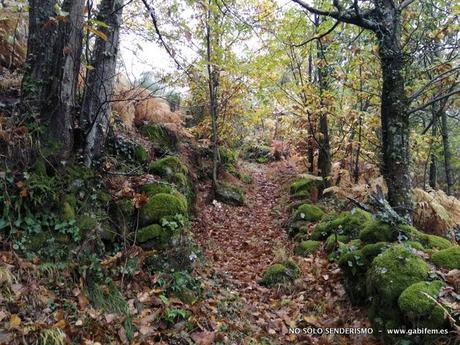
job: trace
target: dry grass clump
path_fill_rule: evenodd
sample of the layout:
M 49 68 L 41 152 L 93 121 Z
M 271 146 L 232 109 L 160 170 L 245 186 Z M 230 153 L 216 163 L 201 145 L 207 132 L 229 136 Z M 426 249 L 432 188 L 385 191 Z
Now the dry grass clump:
M 180 126 L 183 124 L 183 115 L 180 111 L 172 112 L 167 101 L 151 94 L 149 90 L 140 87 L 128 88 L 121 86 L 117 90 L 112 107 L 113 111 L 117 112 L 124 122 L 127 127 L 133 127 L 133 125 L 139 125 L 145 122 L 160 124 L 174 124 Z
M 19 12 L 14 12 L 9 10 L 3 9 L 0 15 L 0 66 L 13 70 L 24 65 L 27 51 L 27 18 L 26 14 Z
M 427 232 L 442 235 L 446 235 L 446 232 L 456 226 L 460 226 L 460 201 L 453 196 L 449 196 L 441 190 L 435 190 L 425 191 L 419 188 L 415 188 L 413 191 L 413 195 L 415 203 L 414 224 L 419 228 Z

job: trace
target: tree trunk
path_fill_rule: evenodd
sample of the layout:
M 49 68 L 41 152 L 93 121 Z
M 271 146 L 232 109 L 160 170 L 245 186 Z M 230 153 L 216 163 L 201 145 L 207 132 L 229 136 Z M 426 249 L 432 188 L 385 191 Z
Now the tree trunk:
M 48 102 L 44 101 L 49 97 L 49 90 L 52 80 L 52 67 L 54 64 L 54 44 L 58 30 L 57 22 L 53 19 L 55 15 L 54 9 L 57 3 L 57 0 L 29 0 L 29 28 L 27 53 L 25 69 L 22 81 L 22 103 L 27 111 L 37 112 L 41 115 L 42 110 L 45 108 Z M 39 118 L 43 122 L 48 118 Z
M 405 92 L 403 71 L 404 67 L 404 58 L 400 42 L 401 31 L 400 22 L 400 14 L 389 1 L 381 1 L 385 4 L 385 8 L 380 8 L 382 19 L 382 32 L 377 31 L 377 36 L 379 40 L 379 53 L 383 79 L 381 101 L 381 116 L 383 153 L 382 172 L 388 187 L 388 199 L 391 206 L 402 216 L 411 222 L 413 206 L 412 202 L 410 166 L 409 121 Z
M 434 151 L 434 141 L 436 140 L 437 134 L 437 110 L 436 112 L 433 108 L 432 115 L 432 124 L 431 131 L 432 129 L 431 137 L 432 142 L 430 152 L 431 150 L 430 156 L 429 179 L 429 186 L 434 189 L 438 188 L 437 187 L 437 160 L 436 153 L 432 151 Z M 424 183 L 425 185 L 425 180 Z
M 92 161 L 101 154 L 106 140 L 109 127 L 109 118 L 111 110 L 111 103 L 116 72 L 116 64 L 119 47 L 119 38 L 122 16 L 123 0 L 102 0 L 99 11 L 98 20 L 105 23 L 108 27 L 100 27 L 99 30 L 107 36 L 107 39 L 97 36 L 91 65 L 94 68 L 89 71 L 87 79 L 84 98 L 82 108 L 82 116 L 83 124 L 87 130 L 85 152 L 85 163 L 87 166 L 91 165 Z
M 324 188 L 330 185 L 329 177 L 331 170 L 331 163 L 330 144 L 328 126 L 328 111 L 321 110 L 319 121 L 319 137 L 318 141 L 319 147 L 318 166 L 319 172 L 323 180 Z M 325 53 L 327 46 L 319 40 L 317 42 L 317 54 L 319 67 L 318 68 L 318 81 L 320 92 L 321 104 L 321 108 L 325 108 L 324 93 L 329 87 L 329 80 L 331 72 L 330 68 L 327 64 L 325 57 Z M 320 25 L 319 17 L 316 15 L 315 21 L 315 25 Z
M 63 17 L 54 15 L 56 1 L 30 1 L 30 14 L 27 64 L 22 84 L 23 98 L 23 103 L 29 111 L 39 114 L 40 125 L 43 126 L 43 141 L 46 147 L 45 154 L 52 156 L 55 161 L 69 158 L 73 148 L 73 129 L 76 88 L 81 56 L 84 0 L 75 1 L 65 0 L 61 9 L 69 15 Z
M 441 130 L 443 147 L 444 155 L 444 160 L 446 180 L 446 186 L 447 184 L 446 192 L 449 196 L 453 194 L 453 189 L 454 183 L 452 175 L 452 170 L 451 166 L 452 154 L 450 149 L 449 136 L 448 126 L 447 119 L 447 115 L 446 111 L 442 110 L 441 113 Z
M 211 23 L 210 23 L 212 14 L 211 5 L 211 0 L 209 0 L 208 5 L 206 21 L 206 36 L 207 58 L 208 85 L 209 89 L 209 96 L 212 131 L 213 159 L 212 181 L 215 189 L 217 185 L 217 171 L 219 160 L 218 135 L 217 119 L 218 117 L 218 107 L 217 90 L 219 78 L 218 73 L 215 69 L 215 65 L 212 64 L 213 54 L 211 32 Z

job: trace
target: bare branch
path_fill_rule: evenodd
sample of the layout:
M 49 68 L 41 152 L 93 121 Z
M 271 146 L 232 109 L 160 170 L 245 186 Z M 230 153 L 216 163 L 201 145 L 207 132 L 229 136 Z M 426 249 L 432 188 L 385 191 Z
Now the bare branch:
M 400 5 L 398 9 L 401 10 L 405 9 L 407 7 L 414 2 L 418 0 L 406 0 L 404 1 L 400 4 Z
M 432 104 L 456 94 L 460 94 L 460 89 L 455 89 L 455 90 L 434 98 L 424 104 L 420 106 L 415 108 L 408 111 L 408 115 L 409 115 L 418 111 L 422 110 Z
M 309 4 L 302 0 L 291 0 L 298 4 L 311 13 L 323 16 L 327 16 L 335 19 L 341 22 L 352 24 L 360 27 L 374 31 L 378 29 L 378 25 L 370 20 L 369 19 L 374 12 L 371 10 L 359 15 L 355 15 L 360 12 L 357 6 L 350 10 L 343 11 L 343 8 L 337 0 L 333 0 L 333 4 L 337 9 L 337 11 L 329 11 L 318 9 L 309 5 Z

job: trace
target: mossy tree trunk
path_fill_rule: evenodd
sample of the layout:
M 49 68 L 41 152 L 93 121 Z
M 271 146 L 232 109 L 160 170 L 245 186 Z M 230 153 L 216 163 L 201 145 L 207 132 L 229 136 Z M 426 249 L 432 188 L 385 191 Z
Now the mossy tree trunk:
M 86 130 L 85 147 L 85 164 L 88 166 L 101 154 L 108 134 L 109 126 L 109 119 L 111 111 L 111 103 L 116 72 L 116 64 L 119 47 L 120 28 L 122 21 L 123 0 L 103 0 L 100 5 L 98 17 L 98 20 L 106 24 L 97 29 L 107 37 L 100 35 L 96 38 L 95 46 L 91 62 L 92 68 L 88 73 L 82 108 L 82 119 L 83 125 Z
M 383 81 L 382 87 L 381 104 L 382 147 L 383 151 L 382 164 L 382 172 L 388 187 L 388 199 L 391 206 L 401 215 L 410 220 L 413 208 L 411 190 L 412 186 L 410 172 L 409 116 L 407 110 L 407 103 L 404 82 L 404 57 L 400 40 L 401 33 L 400 14 L 388 1 L 375 1 L 382 4 L 378 11 L 382 19 L 381 30 L 376 31 L 379 42 L 379 52 Z
M 82 45 L 84 0 L 71 1 L 65 0 L 62 5 L 62 13 L 56 13 L 57 1 L 40 1 L 30 0 L 28 51 L 25 72 L 22 84 L 22 103 L 26 112 L 38 116 L 39 123 L 42 128 L 42 141 L 46 148 L 44 152 L 55 160 L 68 159 L 72 154 L 74 135 L 74 116 L 75 100 Z

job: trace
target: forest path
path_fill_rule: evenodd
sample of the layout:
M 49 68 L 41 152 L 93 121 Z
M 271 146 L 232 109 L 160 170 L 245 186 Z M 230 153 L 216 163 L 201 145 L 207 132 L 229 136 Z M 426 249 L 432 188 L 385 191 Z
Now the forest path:
M 213 337 L 213 343 L 235 344 L 332 344 L 339 340 L 341 344 L 375 344 L 361 337 L 353 339 L 333 337 L 329 339 L 318 335 L 299 335 L 289 334 L 289 327 L 320 327 L 367 326 L 367 321 L 361 310 L 350 307 L 340 280 L 340 272 L 335 265 L 327 261 L 324 253 L 314 257 L 305 258 L 293 257 L 292 253 L 294 242 L 289 239 L 283 226 L 288 216 L 286 209 L 288 190 L 284 187 L 297 173 L 293 165 L 285 161 L 261 165 L 251 165 L 253 181 L 247 188 L 246 197 L 247 207 L 235 207 L 216 202 L 200 203 L 196 222 L 193 227 L 193 235 L 208 262 L 201 270 L 200 274 L 205 281 L 205 299 L 200 306 L 207 328 L 214 331 L 206 335 Z M 282 289 L 261 287 L 258 283 L 264 270 L 272 263 L 286 258 L 294 258 L 301 268 L 303 276 L 290 287 Z M 197 198 L 205 200 L 210 186 L 201 186 Z

